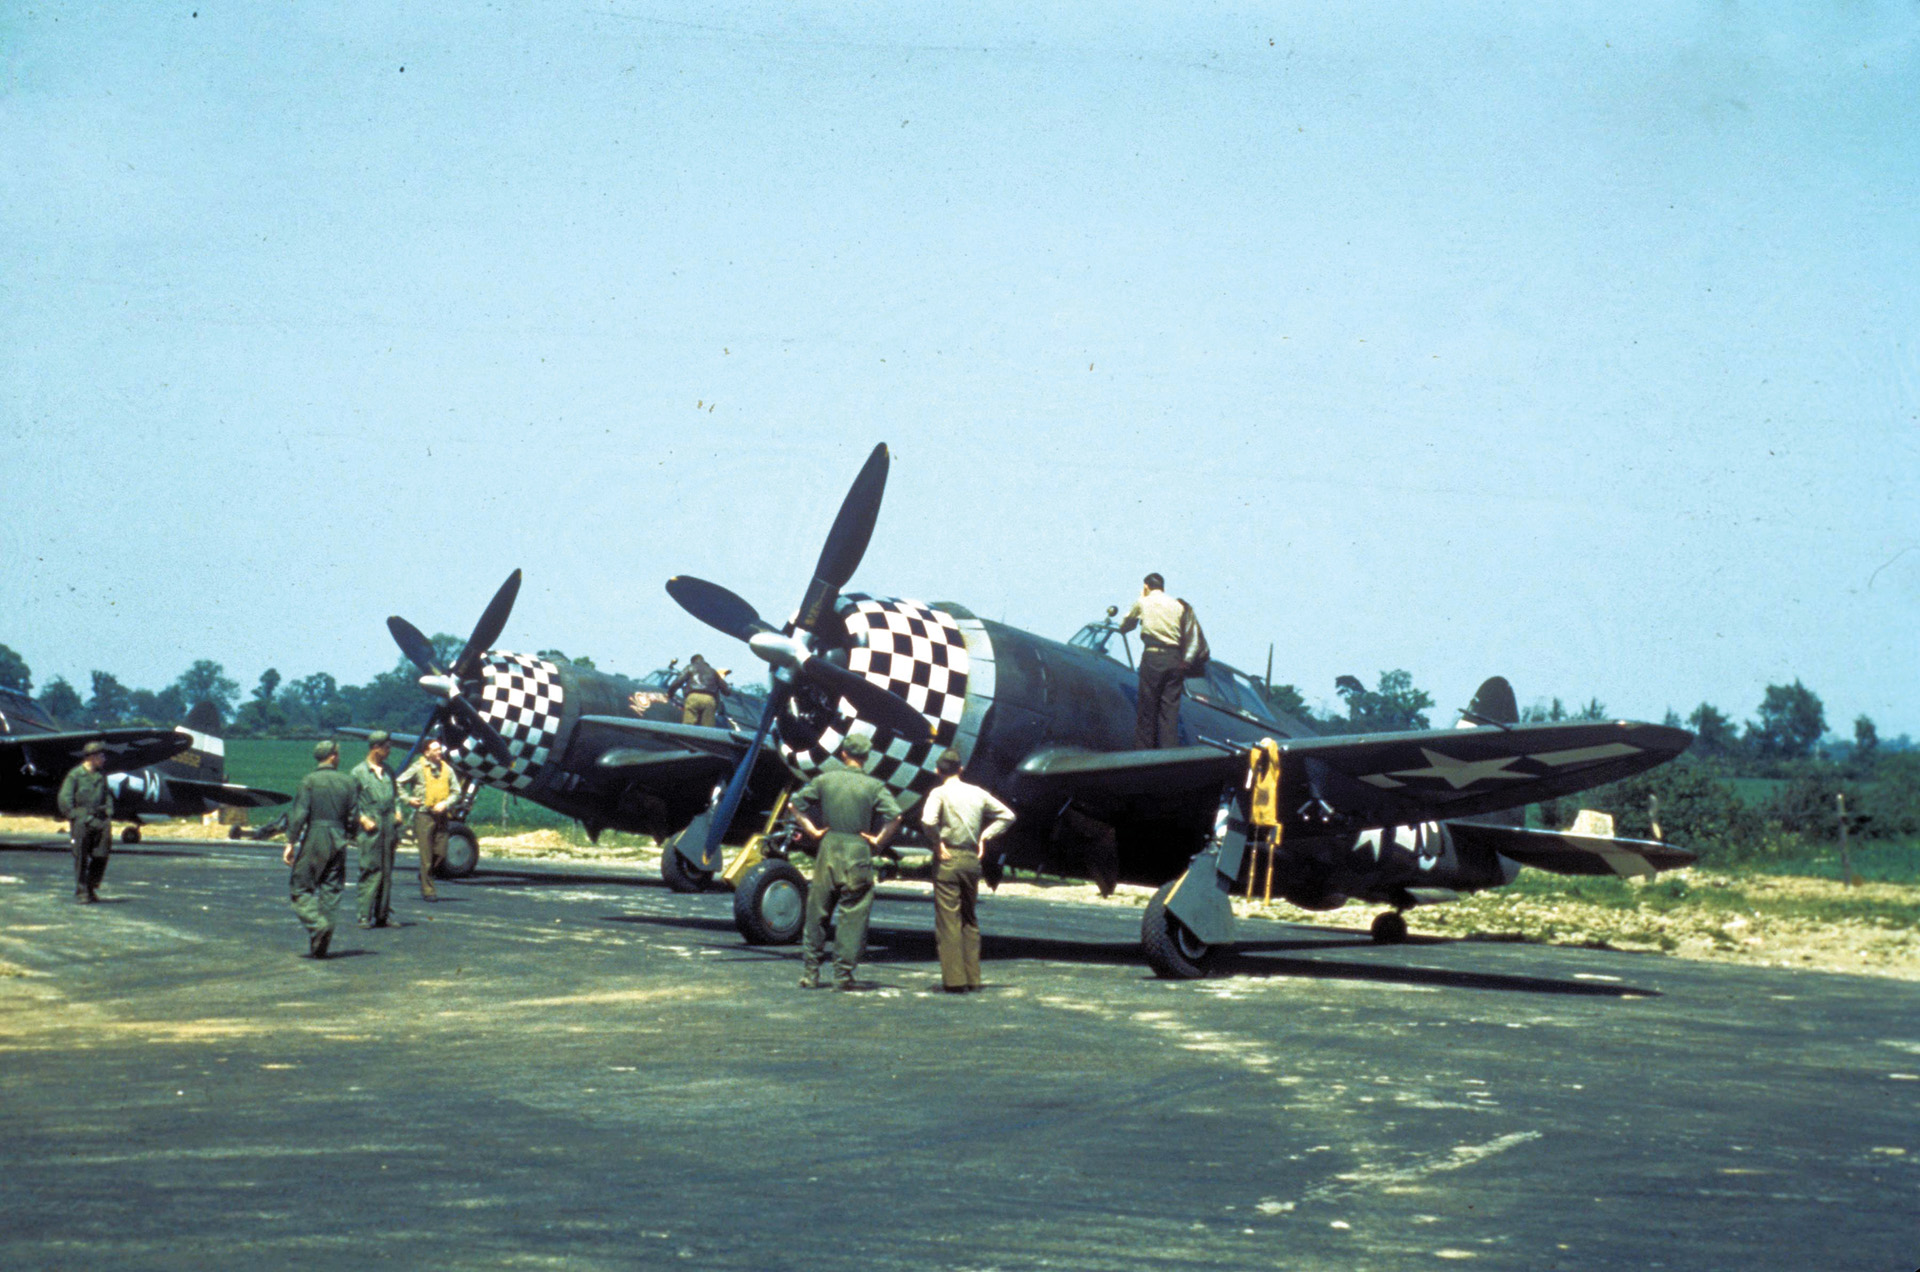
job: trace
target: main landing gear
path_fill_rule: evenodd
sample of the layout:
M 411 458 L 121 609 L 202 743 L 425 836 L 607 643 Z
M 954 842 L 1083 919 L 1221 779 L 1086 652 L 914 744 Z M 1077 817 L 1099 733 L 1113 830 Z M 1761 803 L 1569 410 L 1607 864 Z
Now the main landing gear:
M 1200 938 L 1167 909 L 1167 902 L 1178 880 L 1162 886 L 1150 900 L 1143 914 L 1141 937 L 1143 953 L 1155 973 L 1165 979 L 1198 979 L 1207 975 L 1215 959 L 1216 948 Z
M 1406 942 L 1408 935 L 1408 926 L 1402 914 L 1398 911 L 1388 911 L 1377 915 L 1371 925 L 1371 936 L 1375 943 L 1385 945 L 1396 945 Z
M 121 842 L 125 844 L 135 844 L 140 842 L 142 837 L 141 828 L 135 824 L 124 827 L 120 836 Z
M 789 944 L 799 940 L 804 925 L 808 880 L 794 865 L 784 859 L 770 858 L 751 868 L 740 878 L 735 887 L 733 908 L 736 927 L 751 945 Z

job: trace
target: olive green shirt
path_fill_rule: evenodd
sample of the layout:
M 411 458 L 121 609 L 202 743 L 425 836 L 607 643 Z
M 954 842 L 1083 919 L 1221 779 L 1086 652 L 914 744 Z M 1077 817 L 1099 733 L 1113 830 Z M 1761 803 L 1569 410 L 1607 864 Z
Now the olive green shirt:
M 70 821 L 90 821 L 104 825 L 110 821 L 115 806 L 105 771 L 94 772 L 83 763 L 71 769 L 63 781 L 57 796 L 58 811 L 62 819 Z
M 822 815 L 808 818 L 818 823 L 824 821 L 828 835 L 857 836 L 877 831 L 888 822 L 901 815 L 901 809 L 892 792 L 884 782 L 861 771 L 843 766 L 820 773 L 799 790 L 792 800 L 797 809 L 808 813 L 817 808 Z
M 345 832 L 357 798 L 357 785 L 352 777 L 333 768 L 319 768 L 305 776 L 299 784 L 288 819 L 287 833 L 289 843 L 297 843 L 310 836 L 317 839 L 321 834 L 337 837 Z M 334 842 L 344 842 L 344 838 L 336 838 Z
M 364 817 L 374 820 L 378 825 L 394 823 L 398 800 L 396 781 L 392 769 L 383 766 L 377 773 L 370 761 L 363 761 L 355 766 L 349 775 L 356 789 L 356 799 L 353 811 L 354 823 L 351 829 L 357 832 L 361 830 L 357 819 Z

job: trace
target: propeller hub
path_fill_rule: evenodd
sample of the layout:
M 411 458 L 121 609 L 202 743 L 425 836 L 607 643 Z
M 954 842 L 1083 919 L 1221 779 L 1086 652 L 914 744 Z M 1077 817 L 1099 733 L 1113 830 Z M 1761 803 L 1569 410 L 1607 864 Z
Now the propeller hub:
M 418 682 L 423 688 L 436 695 L 450 700 L 458 696 L 460 692 L 458 682 L 451 676 L 430 674 L 420 677 Z
M 792 671 L 796 670 L 812 656 L 806 646 L 794 637 L 781 633 L 768 631 L 755 634 L 748 643 L 754 653 L 775 668 Z

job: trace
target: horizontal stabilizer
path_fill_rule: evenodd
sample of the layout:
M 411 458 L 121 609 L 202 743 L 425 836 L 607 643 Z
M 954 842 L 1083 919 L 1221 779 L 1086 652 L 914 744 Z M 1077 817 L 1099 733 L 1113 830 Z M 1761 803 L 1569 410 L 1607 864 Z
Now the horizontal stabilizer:
M 1696 854 L 1657 841 L 1621 838 L 1465 822 L 1450 822 L 1447 826 L 1457 846 L 1465 850 L 1477 848 L 1493 851 L 1519 864 L 1562 875 L 1650 877 L 1659 871 L 1687 867 L 1697 862 Z

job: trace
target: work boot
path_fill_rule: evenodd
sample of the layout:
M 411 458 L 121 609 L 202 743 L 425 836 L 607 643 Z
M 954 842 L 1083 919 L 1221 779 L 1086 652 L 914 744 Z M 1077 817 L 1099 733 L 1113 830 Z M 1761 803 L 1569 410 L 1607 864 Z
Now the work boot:
M 76 904 L 87 904 L 96 901 L 95 895 L 86 887 L 76 887 L 73 899 Z
M 805 968 L 797 986 L 802 989 L 819 989 L 822 984 L 817 968 Z
M 310 934 L 310 957 L 317 960 L 326 958 L 332 934 L 332 928 L 328 928 Z

